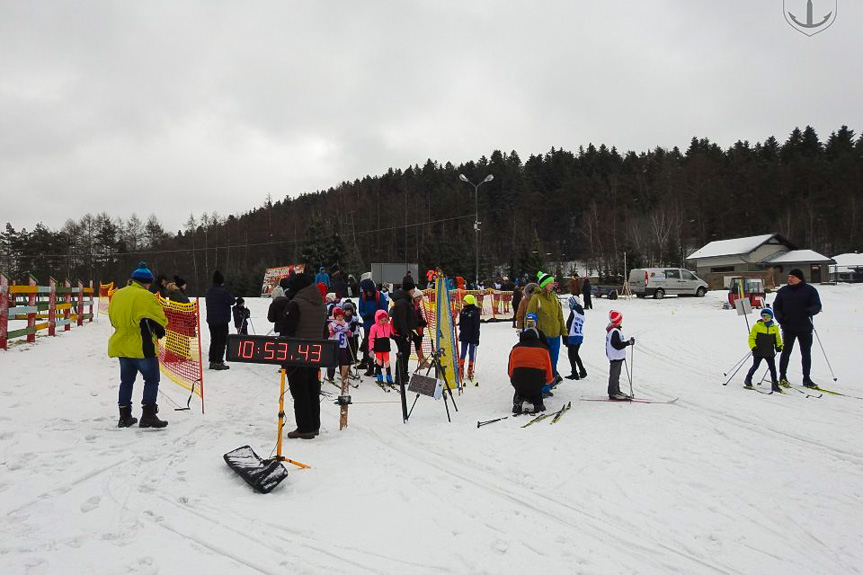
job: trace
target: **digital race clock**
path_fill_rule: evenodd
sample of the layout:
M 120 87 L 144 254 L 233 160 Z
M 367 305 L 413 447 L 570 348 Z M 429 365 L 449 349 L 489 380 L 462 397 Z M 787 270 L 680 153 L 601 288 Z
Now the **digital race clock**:
M 338 343 L 334 340 L 313 340 L 256 335 L 244 335 L 228 334 L 226 361 L 264 364 L 293 365 L 316 367 L 333 367 L 338 366 Z

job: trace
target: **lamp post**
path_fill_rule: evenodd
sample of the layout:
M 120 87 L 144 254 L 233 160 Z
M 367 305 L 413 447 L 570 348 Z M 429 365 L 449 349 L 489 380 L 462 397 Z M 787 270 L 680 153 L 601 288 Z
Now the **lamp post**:
M 460 180 L 473 186 L 475 193 L 475 221 L 474 225 L 476 241 L 475 256 L 475 284 L 478 285 L 479 281 L 479 227 L 481 222 L 478 219 L 478 189 L 482 184 L 493 180 L 493 175 L 489 174 L 485 179 L 478 184 L 473 184 L 463 173 L 458 176 Z

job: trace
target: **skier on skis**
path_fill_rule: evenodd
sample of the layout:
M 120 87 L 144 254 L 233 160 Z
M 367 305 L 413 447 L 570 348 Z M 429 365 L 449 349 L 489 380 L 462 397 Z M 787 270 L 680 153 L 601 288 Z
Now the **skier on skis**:
M 612 309 L 609 313 L 609 323 L 606 328 L 607 332 L 606 337 L 606 352 L 610 365 L 609 372 L 608 391 L 609 399 L 614 400 L 626 400 L 631 399 L 631 396 L 620 392 L 619 381 L 622 365 L 626 358 L 626 347 L 636 345 L 634 336 L 626 340 L 621 328 L 623 317 L 621 312 Z
M 799 341 L 802 361 L 803 385 L 807 387 L 818 387 L 810 378 L 811 362 L 811 353 L 814 326 L 811 318 L 820 312 L 822 307 L 818 290 L 806 282 L 802 270 L 794 268 L 788 273 L 786 286 L 779 289 L 773 304 L 776 319 L 781 326 L 785 344 L 780 357 L 779 367 L 780 385 L 788 386 L 788 382 L 786 374 L 791 352 L 793 351 L 795 341 Z
M 748 338 L 749 347 L 752 351 L 753 364 L 746 376 L 744 382 L 745 387 L 752 388 L 752 377 L 763 360 L 767 363 L 771 377 L 772 391 L 781 393 L 777 376 L 775 361 L 775 355 L 777 351 L 781 352 L 783 348 L 782 339 L 780 335 L 778 326 L 773 322 L 773 311 L 769 308 L 764 308 L 761 312 L 761 319 L 754 324 Z
M 480 330 L 480 312 L 476 305 L 476 301 L 473 295 L 469 294 L 464 297 L 464 305 L 459 316 L 459 340 L 461 346 L 459 360 L 459 376 L 460 380 L 464 380 L 464 367 L 466 356 L 468 359 L 467 379 L 474 381 L 474 366 L 476 350 L 479 344 Z
M 369 331 L 368 338 L 369 349 L 373 352 L 375 357 L 374 372 L 378 384 L 382 385 L 383 381 L 382 371 L 385 367 L 386 376 L 386 380 L 389 385 L 393 383 L 391 372 L 389 355 L 391 350 L 390 339 L 393 335 L 391 326 L 387 312 L 383 310 L 378 310 L 375 315 L 376 322 Z

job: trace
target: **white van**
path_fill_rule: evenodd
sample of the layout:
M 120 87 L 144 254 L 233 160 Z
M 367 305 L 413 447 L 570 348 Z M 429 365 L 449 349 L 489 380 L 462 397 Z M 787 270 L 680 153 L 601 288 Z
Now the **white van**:
M 683 268 L 640 268 L 631 270 L 629 276 L 630 291 L 639 297 L 646 297 L 661 298 L 667 295 L 692 296 L 703 297 L 708 289 L 708 284 L 691 271 Z

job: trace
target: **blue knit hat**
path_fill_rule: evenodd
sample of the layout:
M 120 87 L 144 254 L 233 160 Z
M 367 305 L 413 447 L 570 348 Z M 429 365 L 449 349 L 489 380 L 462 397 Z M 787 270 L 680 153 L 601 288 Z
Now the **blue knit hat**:
M 770 307 L 766 307 L 761 310 L 761 315 L 769 315 L 772 320 L 774 316 L 773 310 Z
M 136 269 L 132 273 L 130 277 L 132 279 L 142 283 L 152 283 L 154 279 L 153 274 L 148 267 L 145 261 L 141 261 Z

